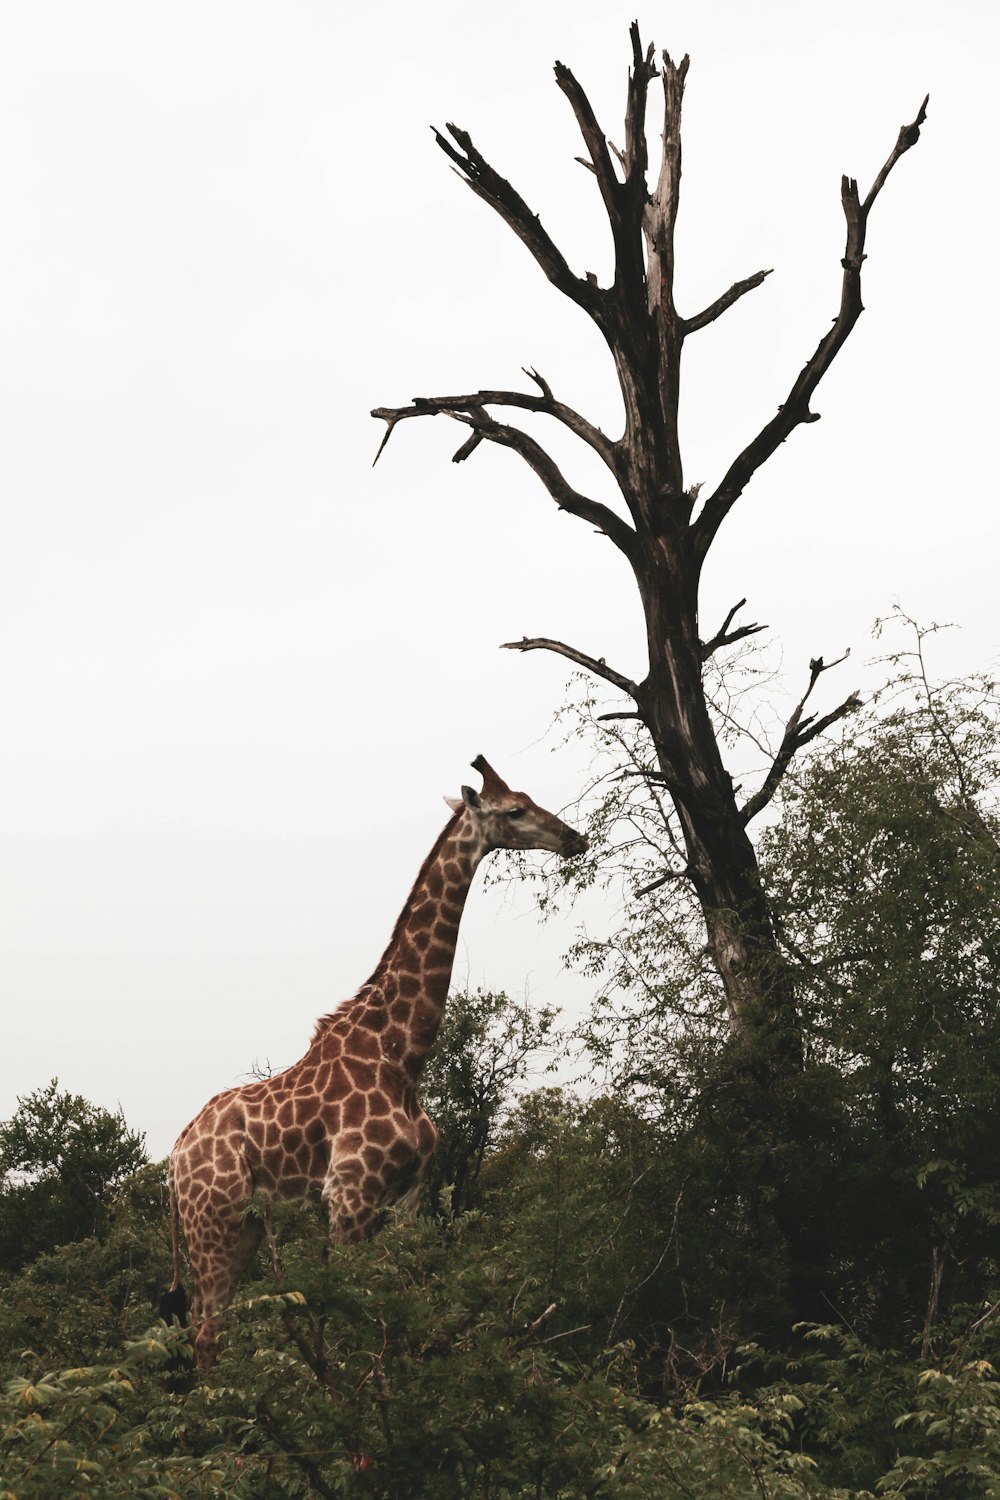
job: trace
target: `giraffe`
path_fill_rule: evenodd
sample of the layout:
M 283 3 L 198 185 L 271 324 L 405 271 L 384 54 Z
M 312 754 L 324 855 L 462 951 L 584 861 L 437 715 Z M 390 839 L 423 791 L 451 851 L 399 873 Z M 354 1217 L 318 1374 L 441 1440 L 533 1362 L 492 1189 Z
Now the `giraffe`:
M 251 1197 L 301 1199 L 318 1192 L 328 1211 L 330 1242 L 336 1245 L 358 1242 L 372 1230 L 381 1208 L 394 1203 L 415 1212 L 438 1132 L 417 1101 L 417 1082 L 443 1019 L 463 908 L 478 864 L 495 849 L 544 850 L 568 857 L 583 853 L 588 840 L 519 792 L 512 792 L 481 755 L 471 764 L 484 777 L 481 793 L 463 785 L 461 799 L 445 798 L 453 814 L 425 859 L 378 966 L 354 997 L 318 1020 L 308 1052 L 285 1072 L 216 1094 L 181 1133 L 170 1156 L 168 1172 L 174 1279 L 162 1307 L 183 1314 L 186 1303 L 180 1281 L 179 1226 L 186 1238 L 194 1282 L 192 1321 L 196 1363 L 204 1372 L 215 1363 L 221 1329 L 234 1287 L 260 1245 L 264 1225 L 246 1213 Z

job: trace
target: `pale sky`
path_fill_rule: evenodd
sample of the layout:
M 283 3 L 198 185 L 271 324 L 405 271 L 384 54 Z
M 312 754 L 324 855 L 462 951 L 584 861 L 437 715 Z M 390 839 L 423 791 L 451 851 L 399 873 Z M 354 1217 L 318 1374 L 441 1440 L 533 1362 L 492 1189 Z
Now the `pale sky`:
M 634 0 L 487 6 L 209 3 L 69 2 L 0 7 L 0 515 L 0 835 L 0 955 L 5 1032 L 0 1064 L 0 1119 L 49 1078 L 127 1116 L 159 1156 L 211 1093 L 243 1079 L 255 1061 L 283 1067 L 304 1052 L 316 1017 L 353 992 L 376 963 L 415 874 L 476 754 L 553 810 L 580 790 L 584 762 L 543 740 L 569 664 L 495 649 L 521 634 L 557 636 L 638 676 L 644 671 L 639 609 L 617 553 L 554 505 L 515 456 L 482 446 L 464 466 L 449 462 L 464 434 L 444 419 L 405 424 L 372 471 L 381 428 L 367 412 L 423 395 L 523 384 L 522 365 L 538 367 L 560 396 L 617 433 L 618 405 L 608 355 L 585 318 L 550 289 L 521 244 L 451 173 L 427 126 L 456 120 L 540 215 L 576 270 L 607 274 L 609 234 L 568 105 L 551 80 L 556 57 L 578 73 L 611 140 L 620 140 Z M 863 681 L 871 622 L 898 598 L 912 615 L 962 624 L 941 648 L 943 670 L 994 664 L 998 512 L 992 487 L 996 12 L 983 4 L 679 0 L 638 13 L 644 38 L 693 59 L 687 87 L 677 299 L 687 313 L 764 266 L 775 274 L 685 350 L 685 477 L 712 484 L 780 402 L 836 312 L 843 238 L 840 173 L 868 184 L 929 90 L 929 118 L 919 145 L 899 163 L 870 218 L 863 317 L 813 403 L 824 419 L 798 432 L 756 478 L 717 540 L 702 607 L 706 635 L 740 596 L 781 644 L 789 693 L 803 681 L 809 656 L 853 648 L 859 667 L 829 687 L 827 708 Z M 540 927 L 527 903 L 473 889 L 455 975 L 573 1007 L 587 995 L 560 960 L 574 926 Z M 594 473 L 556 445 L 581 487 Z

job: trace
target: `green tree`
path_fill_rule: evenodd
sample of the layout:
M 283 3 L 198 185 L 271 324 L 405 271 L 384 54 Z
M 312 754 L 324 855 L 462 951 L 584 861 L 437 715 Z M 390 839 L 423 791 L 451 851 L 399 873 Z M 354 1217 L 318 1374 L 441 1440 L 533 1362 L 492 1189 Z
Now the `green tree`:
M 933 686 L 923 657 L 928 632 L 915 628 L 913 649 L 892 658 L 898 675 L 845 742 L 826 748 L 784 789 L 780 819 L 762 841 L 762 863 L 781 918 L 782 942 L 795 963 L 812 1068 L 836 1077 L 842 1140 L 825 1153 L 833 1174 L 828 1184 L 814 1178 L 811 1210 L 826 1267 L 840 1262 L 839 1281 L 852 1280 L 851 1301 L 865 1300 L 885 1320 L 937 1317 L 941 1297 L 974 1300 L 997 1272 L 996 1233 L 1000 1220 L 992 1126 L 1000 1106 L 1000 1036 L 997 1025 L 997 974 L 1000 970 L 1000 824 L 997 805 L 1000 728 L 995 687 L 988 680 Z
M 0 1276 L 0 1375 L 20 1373 L 28 1350 L 52 1365 L 87 1365 L 119 1357 L 128 1339 L 140 1336 L 155 1316 L 159 1297 L 170 1276 L 170 1247 L 166 1216 L 166 1180 L 163 1162 L 142 1167 L 107 1197 L 107 1220 L 100 1237 L 87 1236 L 39 1253 L 19 1270 Z
M 587 698 L 577 709 L 577 731 L 602 739 L 587 822 L 591 849 L 567 877 L 573 889 L 607 878 L 619 881 L 621 924 L 614 932 L 580 938 L 574 957 L 600 985 L 583 1037 L 605 1085 L 635 1101 L 664 1131 L 665 1201 L 684 1186 L 678 1224 L 687 1341 L 710 1327 L 723 1303 L 736 1329 L 779 1340 L 796 1319 L 827 1320 L 836 1311 L 873 1336 L 926 1340 L 947 1306 L 985 1296 L 998 1270 L 995 1242 L 1000 1206 L 993 1184 L 991 1128 L 1000 1098 L 1000 1042 L 996 1022 L 1000 876 L 997 807 L 1000 723 L 996 690 L 988 680 L 935 685 L 924 661 L 929 633 L 902 619 L 913 644 L 888 659 L 892 678 L 873 703 L 853 717 L 850 737 L 818 741 L 785 778 L 759 842 L 760 863 L 801 1020 L 803 1067 L 778 1081 L 742 1065 L 727 1036 L 720 985 L 700 937 L 698 912 L 684 883 L 657 877 L 672 836 L 642 725 L 602 718 L 602 705 Z M 735 735 L 742 682 L 732 676 L 713 685 L 720 727 Z M 549 886 L 543 899 L 559 902 L 559 888 Z
M 60 1089 L 55 1078 L 46 1087 L 19 1098 L 17 1114 L 0 1126 L 0 1270 L 17 1270 L 44 1251 L 61 1244 L 106 1232 L 113 1194 L 124 1180 L 147 1162 L 143 1134 L 129 1130 L 120 1111 L 113 1113 Z
M 500 1124 L 517 1085 L 521 1083 L 550 1037 L 556 1013 L 550 1008 L 515 1002 L 503 993 L 467 990 L 450 996 L 441 1031 L 421 1077 L 420 1096 L 440 1135 L 429 1186 L 431 1198 L 443 1188 L 451 1188 L 451 1209 L 458 1213 L 472 1204 L 485 1155 L 495 1145 Z

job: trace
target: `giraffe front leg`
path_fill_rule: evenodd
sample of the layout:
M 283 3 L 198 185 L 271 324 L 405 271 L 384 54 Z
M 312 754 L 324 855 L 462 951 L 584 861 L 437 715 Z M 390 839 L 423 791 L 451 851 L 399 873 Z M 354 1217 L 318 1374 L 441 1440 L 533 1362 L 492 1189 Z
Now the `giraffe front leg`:
M 332 1162 L 321 1195 L 329 1216 L 329 1236 L 331 1245 L 345 1245 L 359 1243 L 371 1232 L 383 1200 L 385 1189 L 380 1176 L 368 1170 L 365 1163 L 358 1158 L 350 1158 L 336 1162 Z
M 439 1133 L 432 1120 L 419 1108 L 412 1125 L 412 1155 L 399 1174 L 399 1179 L 391 1196 L 396 1207 L 402 1212 L 415 1216 L 419 1210 L 424 1184 L 437 1149 Z
M 416 1143 L 412 1160 L 402 1175 L 403 1180 L 393 1198 L 395 1206 L 402 1212 L 414 1217 L 419 1211 L 424 1185 L 436 1152 L 439 1132 L 428 1116 L 421 1114 L 416 1126 Z

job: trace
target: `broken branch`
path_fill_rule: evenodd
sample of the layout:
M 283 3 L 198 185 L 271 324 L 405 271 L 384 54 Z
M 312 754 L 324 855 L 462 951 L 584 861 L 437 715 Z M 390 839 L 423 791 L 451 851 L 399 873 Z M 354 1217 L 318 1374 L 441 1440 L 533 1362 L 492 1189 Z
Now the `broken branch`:
M 630 187 L 639 183 L 645 196 L 648 159 L 645 131 L 646 106 L 649 82 L 659 73 L 654 61 L 655 49 L 651 42 L 643 53 L 637 21 L 629 26 L 633 55 L 633 64 L 630 72 L 626 112 L 624 165 Z
M 523 242 L 552 284 L 586 310 L 593 313 L 600 298 L 600 289 L 574 274 L 560 251 L 542 226 L 539 217 L 531 211 L 516 189 L 492 167 L 474 145 L 469 134 L 451 122 L 445 127 L 457 144 L 457 148 L 440 131 L 433 129 L 436 142 L 453 163 L 459 175 L 473 191 L 493 208 Z
M 589 154 L 592 167 L 597 179 L 608 216 L 614 222 L 619 213 L 620 184 L 613 167 L 606 137 L 597 120 L 587 95 L 570 69 L 558 60 L 553 67 L 557 85 L 569 100 Z
M 610 683 L 626 695 L 636 699 L 639 691 L 637 684 L 622 674 L 609 667 L 603 658 L 595 659 L 562 642 L 547 638 L 530 638 L 524 637 L 519 641 L 502 643 L 501 649 L 508 649 L 521 651 L 540 650 L 547 650 L 566 657 L 595 675 Z
M 684 335 L 698 331 L 713 322 L 746 293 L 758 287 L 772 272 L 773 268 L 760 271 L 745 279 L 736 283 L 700 313 L 680 321 Z

